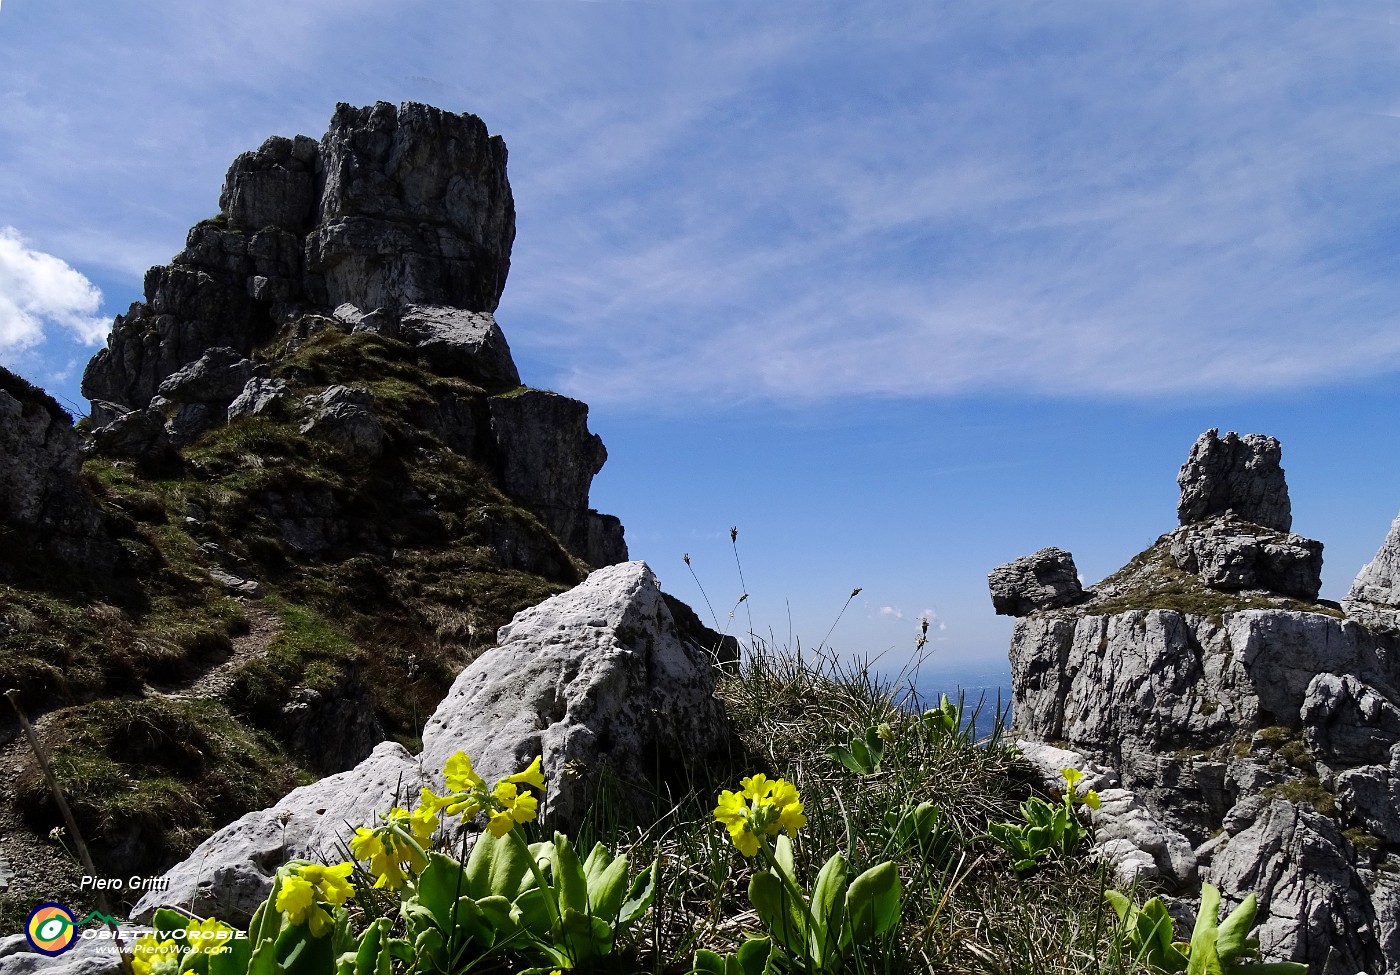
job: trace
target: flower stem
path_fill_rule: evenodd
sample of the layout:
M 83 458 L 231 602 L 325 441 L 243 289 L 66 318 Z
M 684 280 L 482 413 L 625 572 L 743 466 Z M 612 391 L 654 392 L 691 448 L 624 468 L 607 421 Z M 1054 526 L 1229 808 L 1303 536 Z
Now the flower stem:
M 559 923 L 560 919 L 557 906 L 553 897 L 551 890 L 535 857 L 521 832 L 518 824 L 515 824 L 507 834 L 523 853 L 534 877 L 544 896 L 544 900 L 551 918 L 552 925 Z

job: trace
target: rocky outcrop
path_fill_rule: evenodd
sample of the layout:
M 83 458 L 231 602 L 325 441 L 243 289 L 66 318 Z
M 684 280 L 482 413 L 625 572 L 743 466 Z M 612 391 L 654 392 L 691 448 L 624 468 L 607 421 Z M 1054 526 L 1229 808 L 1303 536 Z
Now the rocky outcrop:
M 161 385 L 217 348 L 223 358 L 248 356 L 289 321 L 345 305 L 373 311 L 392 321 L 412 305 L 451 306 L 438 316 L 494 310 L 504 286 L 514 234 L 514 206 L 505 172 L 506 152 L 501 138 L 489 136 L 481 119 L 411 103 L 398 107 L 381 103 L 367 108 L 339 106 L 322 140 L 273 138 L 233 162 L 220 197 L 220 215 L 191 229 L 184 250 L 167 266 L 154 268 L 146 275 L 146 297 L 115 322 L 109 345 L 90 362 L 83 379 L 83 394 L 94 400 L 94 424 L 101 427 L 123 412 L 150 407 L 154 396 L 174 399 Z M 177 402 L 215 403 L 219 417 L 251 376 L 227 390 L 214 375 L 182 386 L 193 392 Z M 519 384 L 498 329 L 486 354 L 485 376 L 504 385 Z M 437 357 L 441 326 L 420 330 Z M 471 340 L 458 327 L 446 344 L 469 347 Z
M 1400 609 L 1400 516 L 1396 517 L 1377 555 L 1358 574 L 1350 589 L 1348 601 L 1361 604 L 1368 604 L 1387 609 Z
M 591 564 L 606 564 L 610 560 L 600 551 L 610 546 L 622 549 L 620 522 L 613 531 L 594 522 L 586 503 L 592 479 L 608 457 L 601 439 L 587 431 L 587 404 L 547 391 L 526 389 L 491 397 L 488 403 L 491 435 L 501 461 L 503 489 L 537 514 L 569 550 L 582 553 Z
M 644 563 L 632 562 L 597 570 L 576 588 L 523 612 L 498 632 L 498 645 L 464 669 L 424 730 L 422 754 L 413 758 L 398 744 L 385 742 L 355 768 L 293 791 L 272 808 L 248 814 L 218 832 L 168 873 L 168 890 L 142 898 L 131 915 L 144 918 L 160 903 L 176 903 L 225 918 L 246 917 L 267 894 L 277 866 L 295 857 L 342 857 L 341 846 L 356 826 L 375 822 L 375 815 L 395 804 L 412 804 L 421 785 L 442 789 L 442 767 L 455 751 L 465 750 L 488 783 L 524 768 L 538 754 L 546 778 L 545 823 L 574 831 L 600 793 L 641 815 L 689 788 L 688 772 L 728 746 L 726 713 L 714 693 L 714 659 L 681 634 L 652 572 Z
M 95 573 L 110 571 L 117 558 L 117 546 L 107 537 L 98 507 L 79 482 L 83 446 L 68 414 L 49 396 L 0 366 L 0 504 L 0 534 L 7 535 L 0 561 L 0 572 L 19 572 L 30 578 L 35 567 L 27 558 L 41 553 L 55 559 L 70 571 L 76 567 Z
M 994 610 L 1000 615 L 1025 616 L 1035 610 L 1062 607 L 1079 601 L 1085 598 L 1072 555 L 1060 549 L 1051 547 L 998 567 L 988 576 Z
M 1305 961 L 1318 973 L 1400 972 L 1382 877 L 1400 866 L 1400 837 L 1394 817 L 1400 724 L 1400 635 L 1316 600 L 1322 544 L 1291 534 L 1277 441 L 1256 435 L 1218 437 L 1213 430 L 1196 442 L 1182 475 L 1181 526 L 1067 608 L 1035 608 L 1018 619 L 1011 647 L 1015 725 L 1029 742 L 1054 741 L 1113 771 L 1159 824 L 1189 839 L 1200 874 L 1237 902 L 1252 891 L 1260 897 L 1260 936 L 1266 958 Z M 1189 894 L 1193 887 L 1152 858 L 1157 875 Z M 994 603 L 1006 597 L 994 587 Z
M 369 461 L 415 448 L 388 428 L 367 384 L 376 376 L 339 375 L 306 388 L 310 375 L 281 361 L 325 333 L 382 338 L 387 349 L 431 375 L 465 380 L 466 391 L 437 390 L 414 401 L 408 422 L 463 456 L 483 461 L 503 490 L 537 517 L 574 556 L 595 567 L 627 560 L 622 523 L 588 508 L 588 487 L 607 455 L 600 440 L 587 430 L 587 405 L 563 396 L 523 388 L 505 336 L 493 315 L 508 273 L 515 219 L 504 145 L 479 119 L 420 104 L 338 107 L 322 139 L 274 137 L 234 161 L 224 182 L 218 216 L 191 229 L 184 250 L 146 275 L 145 299 L 115 321 L 108 343 L 89 364 L 81 388 L 92 401 L 93 444 L 101 454 L 161 461 L 224 423 L 260 416 L 295 420 L 303 433 L 333 440 Z M 296 550 L 320 554 L 346 533 L 329 530 L 292 531 Z M 325 508 L 318 498 L 269 498 L 271 508 L 295 508 L 294 519 Z
M 308 271 L 324 282 L 324 297 L 312 295 L 331 308 L 347 302 L 363 309 L 401 309 L 410 304 L 446 305 L 473 311 L 494 311 L 504 286 L 516 227 L 513 200 L 506 176 L 506 148 L 501 138 L 490 136 L 480 119 L 411 103 L 398 108 L 383 102 L 368 108 L 339 105 L 319 146 L 316 227 L 307 235 L 305 251 Z
M 549 819 L 567 831 L 576 829 L 598 795 L 605 789 L 639 815 L 648 810 L 652 796 L 686 791 L 686 770 L 721 751 L 728 744 L 727 720 L 721 703 L 714 697 L 714 660 L 683 641 L 653 573 L 643 562 L 628 562 L 595 571 L 580 587 L 523 612 L 497 634 L 499 646 L 483 655 L 459 675 L 447 698 L 424 730 L 423 766 L 439 770 L 454 751 L 464 748 L 482 768 L 500 776 L 524 766 L 535 754 L 543 755 L 546 775 L 554 783 L 569 769 L 567 787 L 550 789 Z
M 1202 523 L 1186 525 L 1169 534 L 1171 556 L 1180 570 L 1197 575 L 1209 587 L 1224 591 L 1259 589 L 1311 601 L 1316 599 L 1321 588 L 1322 542 L 1296 535 L 1263 528 L 1225 513 Z
M 272 807 L 247 814 L 210 836 L 189 857 L 163 874 L 169 884 L 164 891 L 146 893 L 131 910 L 132 918 L 148 920 L 155 908 L 163 904 L 177 905 L 201 915 L 244 922 L 268 895 L 277 868 L 292 858 L 306 858 L 335 863 L 343 859 L 343 849 L 355 825 L 374 824 L 378 813 L 416 798 L 421 783 L 417 761 L 398 743 L 384 741 L 358 766 L 294 790 Z
M 1211 429 L 1198 438 L 1178 476 L 1181 492 L 1178 507 L 1179 522 L 1183 525 L 1206 520 L 1217 515 L 1231 513 L 1242 520 L 1283 532 L 1291 529 L 1291 507 L 1283 470 L 1280 465 L 1281 447 L 1277 439 L 1259 434 L 1239 436 L 1231 432 L 1220 438 L 1216 429 Z

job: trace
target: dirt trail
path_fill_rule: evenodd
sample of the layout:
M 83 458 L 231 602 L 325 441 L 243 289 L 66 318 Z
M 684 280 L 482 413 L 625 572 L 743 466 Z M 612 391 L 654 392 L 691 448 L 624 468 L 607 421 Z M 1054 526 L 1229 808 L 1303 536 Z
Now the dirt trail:
M 6 731 L 13 729 L 16 735 L 0 748 L 0 904 L 6 917 L 19 916 L 20 924 L 33 906 L 52 899 L 87 911 L 92 894 L 78 892 L 82 871 L 76 860 L 76 847 L 66 833 L 59 840 L 37 835 L 24 822 L 16 803 L 15 788 L 18 778 L 33 761 L 30 745 L 10 713 L 4 723 Z M 232 684 L 234 672 L 245 663 L 264 654 L 282 630 L 282 622 L 273 612 L 251 603 L 244 607 L 250 631 L 233 639 L 230 655 L 181 683 L 147 686 L 145 695 L 184 700 L 225 697 Z M 30 717 L 41 738 L 57 710 Z M 0 937 L 19 930 L 0 930 Z M 0 703 L 9 712 L 8 704 Z

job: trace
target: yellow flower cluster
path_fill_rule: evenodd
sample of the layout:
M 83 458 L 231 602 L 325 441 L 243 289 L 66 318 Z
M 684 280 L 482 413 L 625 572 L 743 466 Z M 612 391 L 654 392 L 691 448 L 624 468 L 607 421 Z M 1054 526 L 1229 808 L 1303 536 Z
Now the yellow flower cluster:
M 131 966 L 133 975 L 176 975 L 186 953 L 213 955 L 232 950 L 228 943 L 238 935 L 231 926 L 212 918 L 203 920 L 188 920 L 185 925 L 185 941 L 183 945 L 171 939 L 160 940 L 155 933 L 144 934 L 136 940 L 131 950 Z
M 179 968 L 182 956 L 182 947 L 172 940 L 161 940 L 153 933 L 148 933 L 138 937 L 131 950 L 131 968 L 134 975 L 175 975 Z
M 1077 783 L 1084 778 L 1084 773 L 1074 768 L 1065 768 L 1060 771 L 1062 776 L 1066 781 L 1068 794 L 1073 798 L 1081 801 L 1091 809 L 1097 810 L 1100 806 L 1100 798 L 1096 790 L 1090 789 L 1081 795 L 1077 793 Z
M 333 930 L 334 920 L 328 908 L 338 908 L 354 895 L 355 887 L 347 880 L 354 868 L 352 862 L 329 866 L 294 861 L 285 867 L 275 905 L 276 909 L 284 913 L 292 924 L 307 924 L 313 937 L 324 937 Z
M 716 820 L 725 826 L 735 847 L 745 856 L 752 856 L 758 851 L 761 835 L 773 836 L 784 830 L 790 837 L 808 822 L 796 787 L 784 779 L 770 780 L 760 773 L 741 780 L 741 791 L 737 793 L 726 790 L 721 792 L 714 814 Z
M 349 844 L 353 856 L 358 860 L 369 862 L 369 870 L 376 877 L 375 888 L 388 887 L 396 891 L 404 888 L 410 874 L 417 876 L 426 866 L 425 850 L 439 824 L 433 793 L 424 788 L 422 804 L 411 813 L 402 807 L 395 807 L 383 817 L 383 825 L 374 829 L 359 827 Z
M 538 755 L 525 770 L 505 777 L 488 790 L 483 779 L 473 770 L 469 756 L 459 751 L 448 759 L 444 771 L 448 794 L 439 797 L 427 789 L 423 790 L 420 809 L 471 818 L 484 811 L 488 815 L 487 830 L 497 838 L 504 836 L 518 823 L 534 820 L 538 813 L 538 798 L 531 790 L 542 790 L 546 787 L 541 768 L 542 760 Z

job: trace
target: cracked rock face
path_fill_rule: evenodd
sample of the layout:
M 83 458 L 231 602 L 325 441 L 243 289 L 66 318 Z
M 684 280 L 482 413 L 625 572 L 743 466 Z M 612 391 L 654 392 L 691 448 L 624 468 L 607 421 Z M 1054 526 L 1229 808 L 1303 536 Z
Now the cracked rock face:
M 1390 609 L 1400 609 L 1400 516 L 1397 516 L 1376 556 L 1360 571 L 1353 583 L 1348 597 L 1350 601 L 1373 604 Z
M 30 542 L 40 550 L 69 565 L 82 565 L 97 572 L 110 570 L 117 558 L 116 547 L 105 534 L 97 505 L 79 482 L 82 454 L 80 437 L 72 427 L 71 418 L 49 397 L 0 367 L 0 488 L 0 534 L 6 535 L 6 551 L 18 553 L 22 542 Z M 23 565 L 15 565 L 17 571 L 27 571 Z
M 132 410 L 146 409 L 167 380 L 216 348 L 230 362 L 245 357 L 287 323 L 346 304 L 396 318 L 411 305 L 449 306 L 465 313 L 494 311 L 506 279 L 515 229 L 514 203 L 506 175 L 506 148 L 477 118 L 410 102 L 397 107 L 383 102 L 366 108 L 339 105 L 322 140 L 274 137 L 233 161 L 220 196 L 221 215 L 191 229 L 184 249 L 166 266 L 152 268 L 145 279 L 145 298 L 116 319 L 107 347 L 92 360 L 84 374 L 82 393 L 94 402 L 93 423 L 99 427 Z M 197 382 L 181 381 L 182 402 L 214 404 L 209 414 L 218 420 L 252 375 L 244 374 L 240 383 L 227 370 Z M 507 385 L 518 384 L 504 339 L 493 335 L 487 374 Z M 180 429 L 189 432 L 195 425 L 188 416 Z
M 1242 520 L 1287 533 L 1291 527 L 1291 507 L 1283 470 L 1280 465 L 1281 447 L 1277 439 L 1259 434 L 1236 435 L 1233 431 L 1220 438 L 1215 428 L 1198 437 L 1178 477 L 1181 492 L 1178 507 L 1179 523 L 1185 525 L 1230 512 Z
M 1198 575 L 1208 587 L 1225 591 L 1261 589 L 1305 600 L 1316 600 L 1321 587 L 1322 543 L 1299 535 L 1266 529 L 1229 515 L 1221 515 L 1204 522 L 1187 525 L 1171 533 L 1170 553 L 1177 566 L 1184 571 Z

